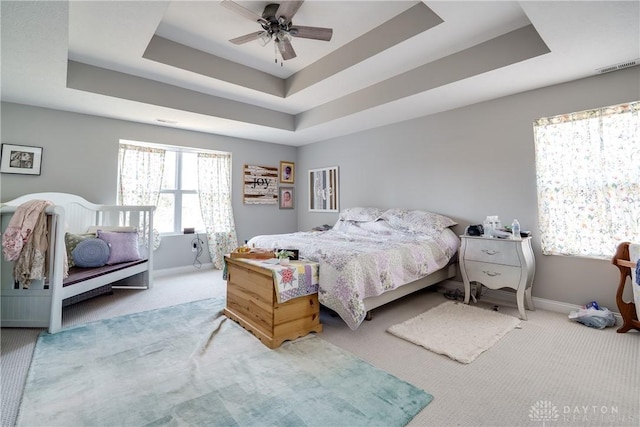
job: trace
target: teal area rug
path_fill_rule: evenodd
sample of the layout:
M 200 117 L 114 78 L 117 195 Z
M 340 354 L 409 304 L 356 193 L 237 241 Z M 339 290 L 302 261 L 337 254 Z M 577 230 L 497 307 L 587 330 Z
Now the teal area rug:
M 223 300 L 211 299 L 94 322 L 65 330 L 53 335 L 44 333 L 38 338 L 17 421 L 17 426 L 268 426 L 403 426 L 434 399 L 431 395 L 365 362 L 314 335 L 284 344 L 276 350 L 270 350 L 238 325 L 222 316 Z

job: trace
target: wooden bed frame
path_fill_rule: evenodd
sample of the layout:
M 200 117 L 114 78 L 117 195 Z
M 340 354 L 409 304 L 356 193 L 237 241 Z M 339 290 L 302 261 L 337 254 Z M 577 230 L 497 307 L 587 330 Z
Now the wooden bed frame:
M 616 302 L 623 320 L 622 326 L 616 330 L 619 333 L 625 333 L 632 329 L 640 330 L 640 322 L 637 315 L 636 306 L 633 301 L 627 302 L 623 300 L 623 293 L 627 282 L 627 278 L 631 278 L 631 269 L 636 267 L 636 263 L 630 260 L 629 249 L 630 242 L 624 242 L 619 245 L 611 263 L 617 266 L 620 271 L 620 278 L 616 295 Z
M 36 193 L 23 196 L 3 204 L 0 210 L 0 229 L 4 231 L 18 206 L 30 200 L 49 200 L 55 205 L 46 209 L 49 225 L 49 277 L 45 280 L 34 281 L 28 289 L 20 288 L 13 279 L 13 265 L 2 257 L 1 282 L 1 327 L 47 327 L 50 334 L 61 330 L 63 301 L 107 286 L 115 288 L 138 289 L 152 288 L 153 252 L 147 246 L 152 247 L 154 242 L 153 223 L 154 206 L 126 206 L 93 204 L 79 196 L 65 193 Z M 139 250 L 143 259 L 139 261 L 110 265 L 93 269 L 89 268 L 70 268 L 68 279 L 63 277 L 64 263 L 66 256 L 65 233 L 69 232 L 78 234 L 85 233 L 91 226 L 125 226 L 144 231 L 144 239 L 149 245 L 140 242 Z M 136 283 L 121 286 L 112 285 L 118 281 L 129 278 Z

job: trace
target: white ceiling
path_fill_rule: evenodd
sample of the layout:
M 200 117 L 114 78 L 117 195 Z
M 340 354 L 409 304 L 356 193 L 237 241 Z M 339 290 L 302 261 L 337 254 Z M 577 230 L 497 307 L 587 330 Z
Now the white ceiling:
M 297 146 L 521 92 L 598 74 L 598 69 L 640 58 L 640 1 L 568 1 L 564 2 L 520 1 L 305 1 L 292 21 L 299 25 L 334 28 L 331 42 L 293 38 L 297 59 L 275 64 L 273 45 L 263 47 L 256 41 L 237 46 L 227 40 L 259 30 L 258 24 L 230 11 L 217 1 L 85 1 L 57 2 L 1 1 L 2 28 L 1 53 L 2 101 L 38 106 L 223 135 Z M 236 1 L 259 15 L 268 1 Z

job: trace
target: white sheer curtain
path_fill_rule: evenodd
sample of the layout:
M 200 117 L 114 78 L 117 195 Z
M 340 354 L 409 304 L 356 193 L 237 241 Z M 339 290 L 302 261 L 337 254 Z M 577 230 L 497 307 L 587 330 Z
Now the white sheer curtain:
M 615 106 L 540 119 L 534 122 L 538 201 L 538 210 L 543 254 L 566 255 L 610 259 L 621 241 L 640 241 L 640 101 Z
M 161 188 L 164 168 L 165 149 L 124 144 L 120 144 L 119 155 L 119 175 L 118 204 L 123 205 L 150 205 L 157 206 Z
M 118 205 L 150 205 L 157 206 L 163 178 L 165 153 L 164 149 L 124 144 L 120 144 L 119 153 L 119 170 Z M 159 233 L 154 228 L 154 235 L 153 250 L 157 249 L 160 243 Z M 139 230 L 140 236 L 146 236 L 145 230 Z M 150 242 L 144 242 L 148 246 Z
M 198 191 L 202 216 L 205 226 L 208 242 L 208 246 L 212 262 L 215 268 L 222 269 L 224 265 L 224 255 L 233 251 L 238 245 L 233 214 L 231 195 L 231 155 L 223 153 L 198 153 Z

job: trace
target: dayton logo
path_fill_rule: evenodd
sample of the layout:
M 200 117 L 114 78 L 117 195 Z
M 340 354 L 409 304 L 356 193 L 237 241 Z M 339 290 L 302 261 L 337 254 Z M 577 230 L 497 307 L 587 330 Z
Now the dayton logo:
M 529 418 L 534 421 L 542 422 L 542 426 L 545 427 L 545 422 L 552 421 L 556 421 L 560 416 L 557 407 L 549 401 L 538 401 L 529 409 Z

